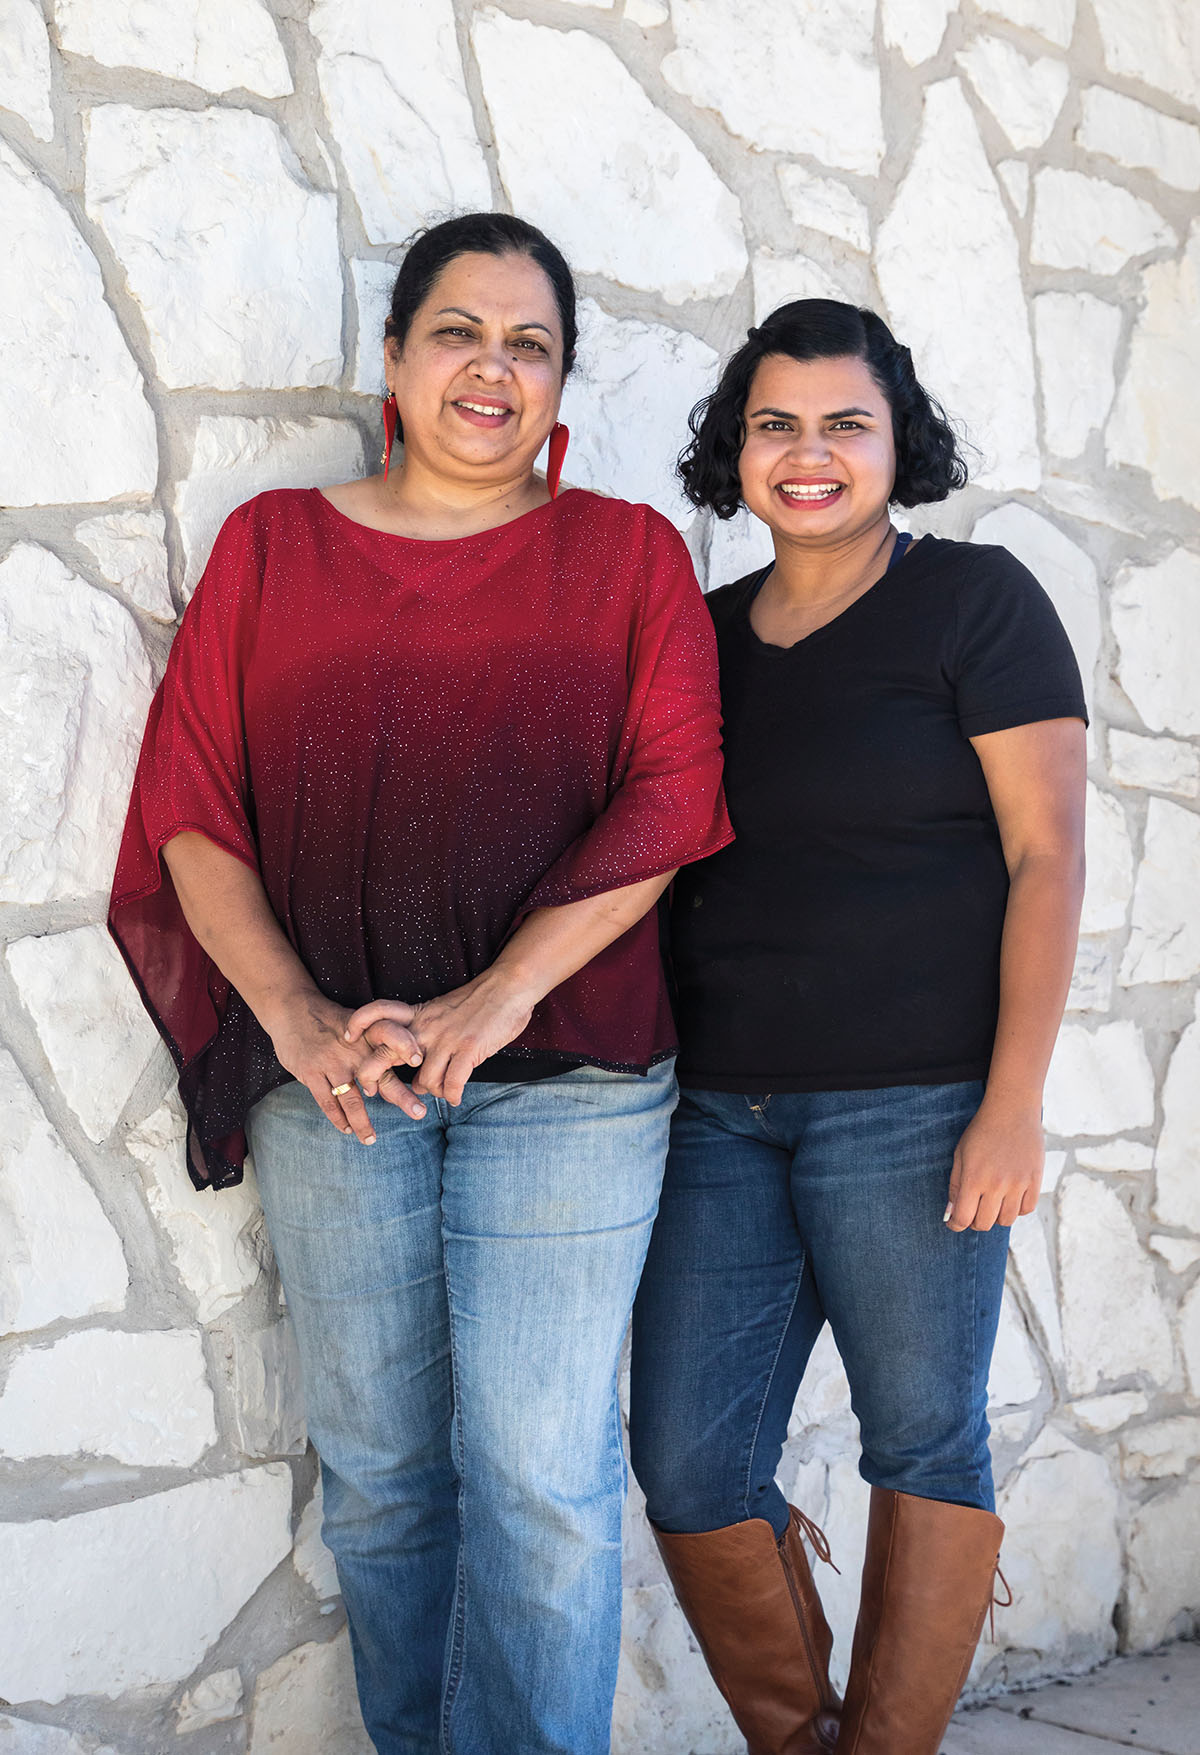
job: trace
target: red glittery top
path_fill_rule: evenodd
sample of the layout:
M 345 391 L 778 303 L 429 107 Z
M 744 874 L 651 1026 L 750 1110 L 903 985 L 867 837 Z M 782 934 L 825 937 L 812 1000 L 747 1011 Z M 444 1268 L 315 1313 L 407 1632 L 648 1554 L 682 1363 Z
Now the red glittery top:
M 180 831 L 198 831 L 258 871 L 283 929 L 324 994 L 349 1007 L 379 996 L 419 1001 L 452 989 L 485 970 L 524 913 L 625 886 L 712 853 L 732 838 L 722 796 L 715 638 L 681 537 L 653 510 L 575 490 L 490 532 L 439 542 L 376 532 L 340 514 L 316 489 L 262 493 L 228 518 L 185 616 L 151 710 L 114 881 L 109 926 L 176 1061 L 190 1122 L 188 1166 L 197 1185 L 227 1186 L 240 1178 L 247 1110 L 286 1078 L 268 1036 L 191 935 L 159 850 Z M 676 1046 L 654 911 L 548 996 L 507 1054 L 641 1071 Z

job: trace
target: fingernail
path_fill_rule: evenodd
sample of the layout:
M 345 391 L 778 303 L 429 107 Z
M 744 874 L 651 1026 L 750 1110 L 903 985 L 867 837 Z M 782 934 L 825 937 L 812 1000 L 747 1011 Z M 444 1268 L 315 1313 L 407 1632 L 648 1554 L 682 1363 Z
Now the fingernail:
M 366 1135 L 363 1143 L 370 1145 L 377 1143 L 377 1137 L 375 1134 L 371 1134 L 367 1136 Z
M 953 1206 L 952 1203 L 947 1205 L 944 1213 L 942 1219 L 943 1224 L 947 1224 L 952 1216 L 953 1210 Z
M 420 1066 L 422 1063 L 422 1056 L 419 1054 L 410 1055 L 408 1064 L 414 1067 Z
M 418 1106 L 415 1112 L 415 1118 L 419 1119 L 424 1117 L 426 1113 L 426 1110 L 424 1106 Z
M 344 1040 L 348 1041 L 351 1040 L 351 1033 L 348 1027 L 344 1032 Z

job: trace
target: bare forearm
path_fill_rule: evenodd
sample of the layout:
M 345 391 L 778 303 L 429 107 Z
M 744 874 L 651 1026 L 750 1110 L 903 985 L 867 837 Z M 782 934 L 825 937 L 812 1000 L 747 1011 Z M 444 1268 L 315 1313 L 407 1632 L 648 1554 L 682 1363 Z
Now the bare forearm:
M 536 910 L 524 921 L 493 962 L 488 974 L 535 1004 L 636 924 L 657 902 L 674 876 L 674 871 L 575 903 Z
M 1069 854 L 1027 855 L 1012 874 L 1002 938 L 998 1024 L 987 1086 L 988 1100 L 1040 1108 L 1045 1077 L 1067 998 L 1075 954 L 1083 887 L 1083 860 Z
M 317 993 L 316 986 L 280 926 L 258 874 L 201 834 L 184 832 L 168 842 L 162 851 L 187 923 L 197 940 L 268 1032 L 273 1033 L 285 1011 Z

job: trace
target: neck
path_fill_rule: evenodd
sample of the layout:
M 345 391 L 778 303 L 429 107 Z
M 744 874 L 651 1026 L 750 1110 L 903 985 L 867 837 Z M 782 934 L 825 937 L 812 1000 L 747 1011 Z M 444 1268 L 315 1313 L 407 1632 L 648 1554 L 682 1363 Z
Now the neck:
M 872 582 L 884 572 L 897 536 L 885 509 L 879 518 L 865 529 L 827 543 L 816 543 L 775 534 L 775 563 L 769 581 L 776 602 L 812 609 L 854 593 Z
M 542 503 L 548 497 L 544 482 L 528 467 L 518 472 L 481 481 L 450 476 L 428 466 L 421 458 L 406 452 L 398 467 L 394 462 L 386 480 L 376 475 L 379 508 L 388 518 L 406 526 L 446 534 L 468 534 L 503 522 Z

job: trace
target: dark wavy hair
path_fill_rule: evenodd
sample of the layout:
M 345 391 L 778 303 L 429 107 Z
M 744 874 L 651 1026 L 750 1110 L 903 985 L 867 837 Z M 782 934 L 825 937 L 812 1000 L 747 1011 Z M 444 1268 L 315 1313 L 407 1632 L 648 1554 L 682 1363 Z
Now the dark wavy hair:
M 384 333 L 403 346 L 415 314 L 443 269 L 454 259 L 468 253 L 529 256 L 542 270 L 551 284 L 563 333 L 563 373 L 564 379 L 574 363 L 577 340 L 576 293 L 572 272 L 562 253 L 537 227 L 511 214 L 478 212 L 457 216 L 432 225 L 414 235 L 407 244 L 393 290 Z
M 779 354 L 800 361 L 851 356 L 864 362 L 891 410 L 897 468 L 890 501 L 906 508 L 942 500 L 967 482 L 968 470 L 961 443 L 941 406 L 917 380 L 909 348 L 898 343 L 883 320 L 871 310 L 827 299 L 803 299 L 784 304 L 748 333 L 747 340 L 726 364 L 715 390 L 695 405 L 688 420 L 693 438 L 678 457 L 677 470 L 688 498 L 696 506 L 710 508 L 721 520 L 733 517 L 742 503 L 738 463 L 746 435 L 744 414 L 754 372 L 765 357 Z

